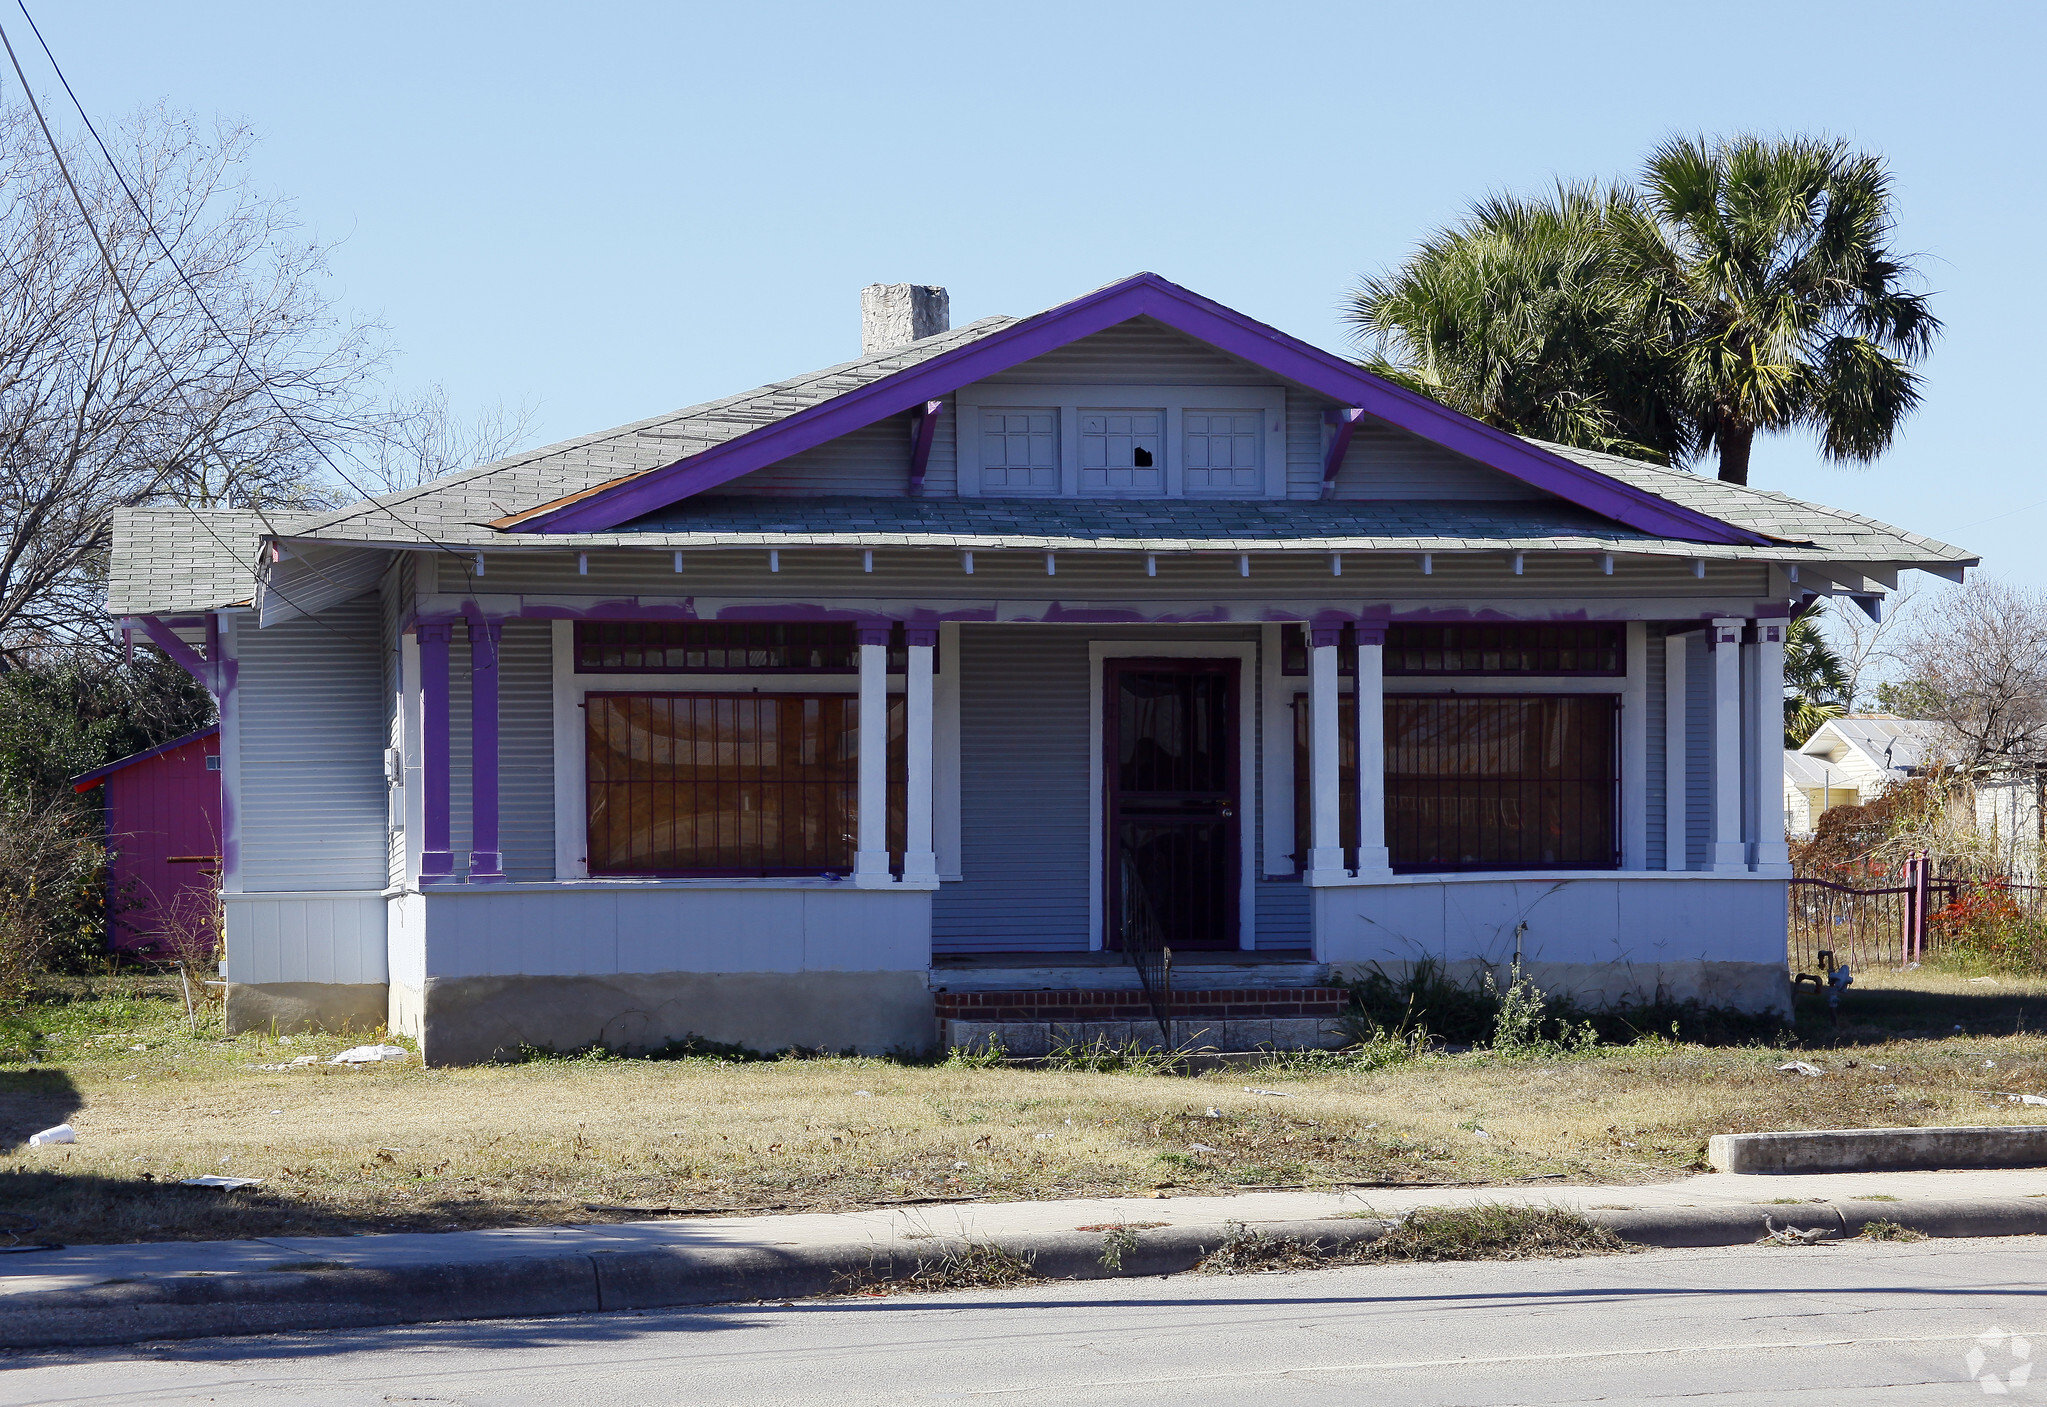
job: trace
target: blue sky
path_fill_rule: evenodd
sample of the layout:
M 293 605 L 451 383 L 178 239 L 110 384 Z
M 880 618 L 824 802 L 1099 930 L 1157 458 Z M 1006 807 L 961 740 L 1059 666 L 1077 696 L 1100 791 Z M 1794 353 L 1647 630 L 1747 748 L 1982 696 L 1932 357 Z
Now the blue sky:
M 247 119 L 263 134 L 254 178 L 296 198 L 312 231 L 335 240 L 336 296 L 392 329 L 403 383 L 444 382 L 459 406 L 532 403 L 541 441 L 591 431 L 844 359 L 857 351 L 857 289 L 876 280 L 948 285 L 956 320 L 1037 309 L 1148 268 L 1325 347 L 1346 348 L 1338 304 L 1360 271 L 1382 268 L 1484 191 L 1630 172 L 1655 141 L 1677 131 L 1829 131 L 1889 156 L 1896 172 L 1903 249 L 1917 251 L 1949 332 L 1927 367 L 1927 403 L 1890 454 L 1866 470 L 1828 467 L 1803 436 L 1759 444 L 1754 481 L 1964 544 L 2009 578 L 2047 587 L 2047 490 L 2036 429 L 2047 280 L 2028 273 L 2045 229 L 2039 79 L 2047 6 L 1997 3 L 1433 4 L 782 4 L 266 3 L 30 3 L 95 118 L 154 101 Z M 40 90 L 51 85 L 39 55 L 24 54 Z

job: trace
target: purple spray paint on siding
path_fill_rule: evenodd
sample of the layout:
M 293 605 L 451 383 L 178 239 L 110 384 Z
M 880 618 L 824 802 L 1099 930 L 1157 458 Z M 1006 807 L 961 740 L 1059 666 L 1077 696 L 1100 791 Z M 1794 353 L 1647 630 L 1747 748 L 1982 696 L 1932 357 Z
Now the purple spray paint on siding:
M 421 882 L 450 877 L 454 871 L 451 841 L 449 650 L 452 629 L 446 624 L 421 624 L 417 629 L 421 669 L 423 776 Z
M 468 632 L 471 648 L 472 828 L 469 882 L 482 884 L 504 880 L 499 837 L 499 665 L 502 627 L 500 622 L 471 622 Z

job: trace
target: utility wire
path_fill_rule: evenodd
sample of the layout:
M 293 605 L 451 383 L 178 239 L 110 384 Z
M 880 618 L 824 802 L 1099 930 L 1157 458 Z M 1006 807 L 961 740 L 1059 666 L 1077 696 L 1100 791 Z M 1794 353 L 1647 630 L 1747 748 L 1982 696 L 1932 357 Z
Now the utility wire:
M 146 320 L 142 318 L 72 177 L 70 170 L 35 98 L 5 30 L 0 25 L 0 45 L 4 45 L 12 65 L 74 202 L 129 316 L 134 319 L 144 342 L 168 372 L 170 363 L 155 340 Z M 240 552 L 217 533 L 199 510 L 188 504 L 179 503 L 229 557 L 239 559 Z M 226 456 L 203 426 L 198 430 L 203 447 L 211 450 L 224 468 L 232 470 Z M 196 419 L 199 415 L 173 374 L 173 384 L 186 408 Z M 353 643 L 364 643 L 322 620 L 322 626 Z M 311 619 L 318 619 L 313 613 L 302 609 L 280 590 L 279 597 Z M 267 528 L 271 526 L 259 508 L 255 511 Z
M 345 485 L 447 553 L 466 560 L 466 555 L 373 500 L 338 466 L 317 439 L 300 424 L 265 378 L 256 376 L 240 343 L 228 336 L 126 180 L 121 169 L 75 94 L 25 4 L 19 5 L 64 88 L 129 201 L 215 333 L 234 350 L 239 368 L 261 388 L 281 417 Z M 0 39 L 65 182 L 129 315 L 134 318 L 147 346 L 168 372 L 171 365 L 139 312 L 94 221 L 3 26 Z M 287 605 L 334 634 L 357 644 L 364 644 L 291 599 L 288 593 L 266 583 Z M 225 552 L 240 556 L 190 504 L 181 504 Z M 209 432 L 201 427 L 200 439 L 230 474 L 233 465 Z M 273 537 L 283 537 L 260 504 L 252 501 L 251 509 Z M 341 586 L 309 561 L 306 567 L 333 586 Z M 179 384 L 179 397 L 196 418 L 197 413 Z

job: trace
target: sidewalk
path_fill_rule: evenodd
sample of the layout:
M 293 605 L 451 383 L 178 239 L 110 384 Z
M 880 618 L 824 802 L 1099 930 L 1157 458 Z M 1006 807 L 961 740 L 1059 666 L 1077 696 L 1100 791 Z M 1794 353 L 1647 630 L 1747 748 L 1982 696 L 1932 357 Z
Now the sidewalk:
M 1751 1206 L 1786 1198 L 1816 1201 L 1887 1199 L 1942 1203 L 2047 1196 L 2047 1169 L 1791 1175 L 1706 1174 L 1666 1183 L 1631 1186 L 1526 1183 L 1503 1186 L 1387 1189 L 956 1204 L 850 1213 L 671 1219 L 589 1226 L 513 1228 L 487 1231 L 85 1246 L 0 1257 L 0 1296 L 86 1288 L 112 1281 L 145 1282 L 185 1276 L 224 1276 L 306 1268 L 307 1261 L 350 1268 L 391 1270 L 621 1252 L 865 1247 L 909 1251 L 931 1239 L 989 1240 L 1125 1222 L 1190 1227 L 1311 1221 L 1363 1212 L 1398 1214 L 1420 1207 L 1502 1202 L 1594 1209 L 1643 1210 Z

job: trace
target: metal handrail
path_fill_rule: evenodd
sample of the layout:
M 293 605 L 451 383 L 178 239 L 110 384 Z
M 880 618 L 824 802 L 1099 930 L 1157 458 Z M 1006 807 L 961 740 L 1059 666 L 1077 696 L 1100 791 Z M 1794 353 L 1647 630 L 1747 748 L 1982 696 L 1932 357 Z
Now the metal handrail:
M 1123 948 L 1138 976 L 1148 1004 L 1161 1031 L 1165 1051 L 1175 1048 L 1171 1026 L 1171 953 L 1153 903 L 1127 845 L 1122 848 L 1120 868 Z

